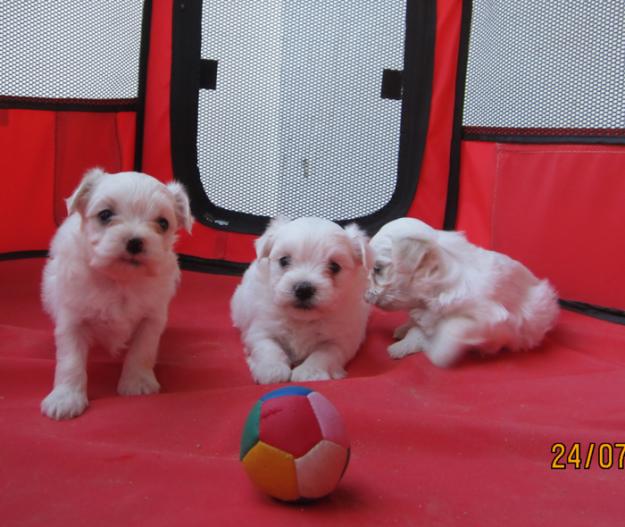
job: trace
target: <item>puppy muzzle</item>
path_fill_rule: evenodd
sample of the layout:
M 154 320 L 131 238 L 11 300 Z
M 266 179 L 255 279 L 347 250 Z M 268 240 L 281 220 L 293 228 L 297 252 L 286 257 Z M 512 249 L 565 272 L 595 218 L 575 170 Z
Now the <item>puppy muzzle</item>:
M 314 308 L 314 299 L 316 292 L 316 288 L 309 282 L 304 281 L 296 284 L 293 288 L 293 296 L 295 297 L 294 308 L 307 310 Z

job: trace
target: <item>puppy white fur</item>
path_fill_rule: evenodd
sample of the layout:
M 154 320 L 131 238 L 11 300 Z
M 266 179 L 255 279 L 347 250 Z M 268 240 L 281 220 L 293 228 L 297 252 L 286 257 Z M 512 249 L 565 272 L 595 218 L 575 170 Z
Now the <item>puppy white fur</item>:
M 399 340 L 388 348 L 391 357 L 399 358 L 422 350 L 435 365 L 445 367 L 455 363 L 467 350 L 476 349 L 485 354 L 493 354 L 503 348 L 511 350 L 524 350 L 537 346 L 547 332 L 554 326 L 559 310 L 556 292 L 546 280 L 539 281 L 524 265 L 502 254 L 480 248 L 467 241 L 462 233 L 435 230 L 421 221 L 411 218 L 401 218 L 385 225 L 370 241 L 375 254 L 375 264 L 370 273 L 370 285 L 366 299 L 385 310 L 407 310 L 410 315 L 409 321 L 395 330 L 394 337 Z
M 256 242 L 257 258 L 247 270 L 231 301 L 231 312 L 234 325 L 241 330 L 249 367 L 255 381 L 262 384 L 290 381 L 298 382 L 341 378 L 345 376 L 344 366 L 356 353 L 364 338 L 369 309 L 364 297 L 367 285 L 367 268 L 372 262 L 366 235 L 355 225 L 349 225 L 344 229 L 330 221 L 319 218 L 305 217 L 290 221 L 281 217 L 272 221 L 263 235 Z
M 86 364 L 89 346 L 97 342 L 115 354 L 128 347 L 117 391 L 123 395 L 151 394 L 158 391 L 160 387 L 153 370 L 156 361 L 159 341 L 167 320 L 168 305 L 176 289 L 180 274 L 176 256 L 172 249 L 179 226 L 190 231 L 192 223 L 188 198 L 182 186 L 177 183 L 164 184 L 145 174 L 133 172 L 106 174 L 100 169 L 93 169 L 87 173 L 77 189 L 67 201 L 69 216 L 59 228 L 51 244 L 50 256 L 43 273 L 42 297 L 44 306 L 55 321 L 56 361 L 54 388 L 41 404 L 42 413 L 54 419 L 71 418 L 81 414 L 88 405 Z

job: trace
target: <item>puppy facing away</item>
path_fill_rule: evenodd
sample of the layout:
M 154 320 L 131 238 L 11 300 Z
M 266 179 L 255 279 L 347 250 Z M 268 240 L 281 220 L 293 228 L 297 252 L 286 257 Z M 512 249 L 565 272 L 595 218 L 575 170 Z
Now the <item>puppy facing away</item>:
M 391 357 L 399 358 L 422 350 L 435 365 L 445 367 L 453 364 L 468 350 L 475 349 L 484 354 L 493 354 L 504 348 L 515 351 L 529 349 L 538 345 L 544 336 L 555 324 L 559 311 L 556 292 L 546 280 L 539 280 L 522 264 L 500 253 L 479 248 L 467 241 L 462 233 L 436 230 L 415 218 L 401 218 L 386 224 L 370 241 L 377 258 L 371 271 L 367 300 L 385 310 L 409 310 L 409 321 L 395 330 L 394 337 L 399 340 L 388 348 Z
M 255 243 L 257 258 L 245 273 L 231 300 L 231 313 L 234 325 L 240 329 L 251 374 L 255 381 L 262 384 L 290 381 L 297 382 L 343 378 L 346 373 L 343 366 L 353 358 L 364 338 L 369 309 L 364 297 L 367 285 L 367 268 L 372 262 L 366 236 L 355 224 L 349 225 L 344 229 L 335 223 L 321 218 L 304 217 L 292 221 L 282 218 L 273 219 L 265 232 Z
M 168 305 L 179 283 L 180 273 L 173 246 L 178 228 L 183 227 L 189 232 L 192 224 L 188 198 L 183 187 L 177 183 L 164 184 L 145 174 L 134 172 L 107 174 L 100 169 L 91 169 L 67 202 L 69 216 L 59 228 L 51 244 L 50 255 L 43 272 L 42 296 L 44 307 L 55 321 L 56 363 L 54 388 L 41 404 L 42 413 L 54 419 L 71 418 L 81 414 L 88 405 L 86 364 L 89 347 L 97 342 L 115 354 L 127 347 L 127 352 L 117 390 L 122 396 L 156 393 L 160 387 L 153 370 L 156 361 L 159 341 L 167 320 Z

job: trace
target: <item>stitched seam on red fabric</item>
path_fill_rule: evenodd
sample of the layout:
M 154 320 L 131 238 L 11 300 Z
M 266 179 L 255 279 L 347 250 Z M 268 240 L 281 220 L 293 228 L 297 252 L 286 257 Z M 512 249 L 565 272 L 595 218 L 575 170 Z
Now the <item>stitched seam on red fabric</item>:
M 490 231 L 490 248 L 496 249 L 496 232 L 495 227 L 497 208 L 497 196 L 499 188 L 500 168 L 500 162 L 502 155 L 505 151 L 501 144 L 497 144 L 496 147 L 495 175 L 493 189 L 491 206 Z

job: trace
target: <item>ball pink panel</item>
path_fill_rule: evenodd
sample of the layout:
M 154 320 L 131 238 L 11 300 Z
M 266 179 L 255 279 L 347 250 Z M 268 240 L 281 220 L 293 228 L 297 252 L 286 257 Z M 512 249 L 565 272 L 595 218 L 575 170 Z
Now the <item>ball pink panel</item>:
M 342 418 L 332 403 L 326 398 L 318 392 L 311 392 L 307 397 L 318 420 L 323 438 L 334 442 L 348 449 L 350 445 L 349 438 Z

